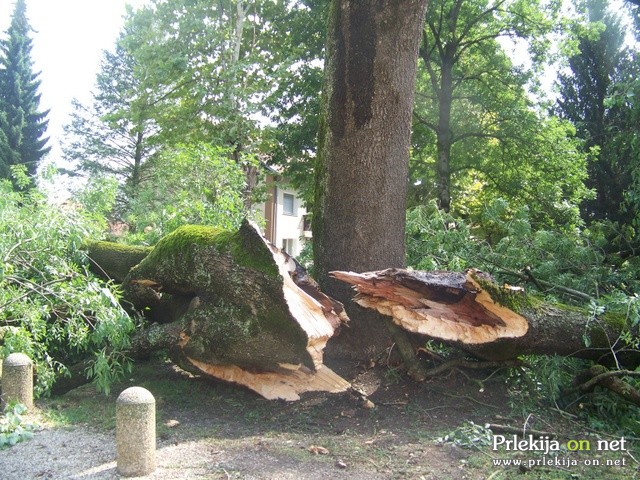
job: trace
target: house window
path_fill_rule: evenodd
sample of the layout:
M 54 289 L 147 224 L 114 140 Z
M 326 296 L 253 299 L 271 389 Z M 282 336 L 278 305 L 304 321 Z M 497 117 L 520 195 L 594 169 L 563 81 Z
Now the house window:
M 286 252 L 288 254 L 293 256 L 294 252 L 295 244 L 295 239 L 283 239 L 282 242 L 282 250 Z
M 294 203 L 295 196 L 292 194 L 283 193 L 283 213 L 284 215 L 288 215 L 295 216 Z

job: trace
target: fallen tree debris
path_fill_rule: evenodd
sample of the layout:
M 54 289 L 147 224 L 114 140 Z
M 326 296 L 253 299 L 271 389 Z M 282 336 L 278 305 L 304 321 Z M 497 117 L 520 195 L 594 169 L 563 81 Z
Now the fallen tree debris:
M 316 284 L 292 258 L 266 242 L 254 225 L 245 221 L 236 233 L 210 227 L 196 226 L 181 227 L 165 237 L 129 271 L 123 281 L 124 296 L 140 310 L 156 310 L 156 323 L 133 338 L 130 356 L 144 356 L 157 349 L 168 349 L 173 360 L 184 369 L 245 386 L 270 399 L 297 400 L 301 393 L 309 391 L 346 391 L 351 385 L 323 364 L 323 350 L 328 340 L 348 318 L 341 304 L 320 292 Z M 95 266 L 102 272 L 111 272 L 119 255 L 110 255 L 108 242 L 100 242 L 100 260 L 94 259 Z M 114 244 L 114 252 L 122 248 Z M 122 275 L 120 266 L 116 271 Z
M 479 283 L 482 273 L 471 270 L 465 274 L 448 272 L 423 272 L 395 269 L 388 269 L 384 271 L 361 273 L 335 271 L 330 274 L 340 280 L 353 285 L 358 293 L 353 301 L 364 307 L 374 309 L 383 314 L 392 317 L 395 323 L 408 331 L 441 339 L 459 341 L 463 343 L 475 344 L 492 342 L 500 338 L 523 336 L 529 327 L 525 318 L 497 302 Z

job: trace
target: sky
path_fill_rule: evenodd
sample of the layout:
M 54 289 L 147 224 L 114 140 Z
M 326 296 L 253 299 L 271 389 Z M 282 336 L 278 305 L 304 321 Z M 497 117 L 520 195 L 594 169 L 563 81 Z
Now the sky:
M 28 20 L 34 31 L 31 36 L 33 44 L 32 57 L 34 64 L 34 72 L 41 72 L 40 78 L 41 110 L 50 109 L 48 134 L 52 151 L 48 158 L 54 162 L 61 154 L 59 145 L 63 132 L 63 127 L 69 120 L 72 99 L 76 98 L 87 103 L 91 98 L 90 93 L 94 87 L 103 50 L 112 48 L 123 24 L 126 3 L 136 7 L 142 5 L 145 0 L 26 0 Z M 14 7 L 14 0 L 0 0 L 0 32 L 3 36 L 9 26 Z

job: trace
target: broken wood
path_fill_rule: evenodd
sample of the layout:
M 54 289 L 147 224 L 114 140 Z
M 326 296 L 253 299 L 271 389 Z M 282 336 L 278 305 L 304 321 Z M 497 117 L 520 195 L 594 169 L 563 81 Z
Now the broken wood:
M 570 356 L 603 361 L 615 354 L 620 362 L 638 366 L 638 350 L 626 349 L 619 337 L 628 327 L 625 318 L 608 312 L 595 318 L 589 311 L 574 307 L 547 304 L 529 296 L 520 288 L 498 285 L 487 275 L 476 270 L 469 270 L 464 273 L 440 272 L 424 272 L 394 269 L 380 271 L 360 273 L 338 271 L 330 273 L 336 278 L 352 285 L 357 293 L 354 300 L 359 304 L 393 318 L 394 322 L 413 334 L 446 340 L 482 359 L 492 361 L 502 361 L 529 354 Z
M 615 393 L 631 403 L 640 406 L 640 392 L 629 383 L 618 377 L 640 377 L 640 372 L 627 370 L 610 370 L 601 365 L 593 365 L 592 367 L 578 374 L 574 383 L 574 388 L 568 390 L 565 394 L 575 393 L 573 392 L 586 393 L 592 392 L 598 386 L 605 388 Z
M 481 273 L 471 271 L 466 274 L 446 272 L 420 272 L 396 269 L 388 269 L 383 271 L 360 274 L 340 271 L 330 272 L 333 277 L 353 285 L 358 293 L 354 300 L 361 306 L 374 309 L 393 318 L 394 322 L 408 331 L 441 339 L 458 341 L 469 344 L 488 343 L 504 337 L 518 337 L 527 333 L 528 323 L 522 316 L 501 305 L 479 284 L 478 277 Z
M 349 384 L 323 364 L 323 350 L 328 340 L 348 318 L 342 305 L 320 292 L 316 284 L 292 258 L 266 242 L 254 225 L 245 221 L 236 233 L 210 227 L 196 226 L 181 227 L 161 240 L 137 265 L 130 269 L 122 284 L 125 297 L 139 309 L 163 310 L 161 322 L 137 334 L 132 341 L 131 356 L 143 356 L 157 349 L 168 349 L 173 360 L 184 369 L 243 385 L 268 398 L 297 399 L 300 393 L 313 390 L 334 392 L 348 390 Z M 105 272 L 113 271 L 108 255 L 102 254 L 104 265 L 94 258 L 95 263 Z M 100 242 L 101 251 L 107 249 L 105 242 Z

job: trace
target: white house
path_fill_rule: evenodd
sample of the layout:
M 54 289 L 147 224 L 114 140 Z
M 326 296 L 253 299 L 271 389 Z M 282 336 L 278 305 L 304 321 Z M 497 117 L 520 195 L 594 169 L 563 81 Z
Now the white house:
M 267 188 L 267 198 L 264 203 L 256 205 L 256 210 L 265 218 L 264 237 L 273 244 L 295 257 L 299 255 L 306 240 L 311 238 L 310 224 L 306 209 L 303 206 L 303 201 L 299 198 L 295 189 L 291 187 L 287 181 L 281 177 L 268 166 L 269 171 L 265 180 Z

